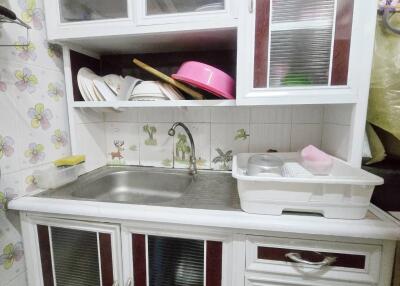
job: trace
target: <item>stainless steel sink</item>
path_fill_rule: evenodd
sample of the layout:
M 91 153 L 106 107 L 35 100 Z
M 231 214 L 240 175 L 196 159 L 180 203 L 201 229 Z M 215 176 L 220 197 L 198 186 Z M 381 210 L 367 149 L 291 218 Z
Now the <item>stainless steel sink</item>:
M 187 190 L 193 180 L 192 176 L 188 174 L 170 173 L 163 173 L 136 171 L 120 171 L 111 173 L 89 182 L 81 187 L 82 188 L 71 193 L 72 197 L 89 199 L 93 199 L 101 201 L 114 202 L 123 202 L 136 204 L 164 202 L 180 198 Z
M 148 167 L 120 166 L 105 166 L 81 176 L 74 182 L 62 187 L 45 191 L 35 195 L 35 197 L 64 199 L 71 200 L 97 201 L 101 202 L 122 203 L 141 205 L 152 205 L 173 207 L 230 210 L 239 208 L 239 201 L 236 189 L 236 182 L 229 173 L 225 173 L 210 171 L 201 171 L 195 176 L 189 174 L 187 170 L 168 169 Z

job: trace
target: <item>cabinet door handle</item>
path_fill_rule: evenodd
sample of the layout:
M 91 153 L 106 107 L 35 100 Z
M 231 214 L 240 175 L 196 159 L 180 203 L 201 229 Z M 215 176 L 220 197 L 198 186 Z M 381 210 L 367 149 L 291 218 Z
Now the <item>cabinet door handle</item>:
M 248 9 L 249 9 L 249 13 L 251 13 L 252 14 L 254 10 L 254 0 L 249 0 Z
M 126 284 L 126 286 L 132 286 L 132 280 L 133 279 L 129 278 Z
M 336 257 L 328 256 L 324 256 L 324 258 L 322 261 L 318 262 L 314 262 L 303 259 L 299 253 L 289 253 L 285 254 L 285 258 L 286 257 L 292 261 L 298 263 L 300 263 L 310 265 L 325 267 L 325 266 L 329 266 L 334 263 L 337 259 Z
M 118 281 L 115 281 L 112 286 L 118 286 L 119 285 Z

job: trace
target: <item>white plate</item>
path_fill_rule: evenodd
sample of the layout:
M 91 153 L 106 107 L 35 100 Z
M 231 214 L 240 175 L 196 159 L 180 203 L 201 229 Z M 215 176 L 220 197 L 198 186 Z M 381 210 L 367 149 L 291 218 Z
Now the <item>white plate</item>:
M 93 101 L 93 100 L 89 94 L 85 84 L 84 83 L 84 76 L 86 68 L 82 68 L 78 71 L 77 78 L 78 86 L 81 94 L 85 101 Z
M 120 91 L 117 96 L 118 99 L 122 101 L 127 101 L 132 93 L 134 88 L 140 83 L 141 83 L 141 80 L 134 77 L 128 76 L 126 76 L 122 82 Z
M 121 89 L 122 84 L 123 80 L 123 77 L 120 76 L 115 74 L 110 74 L 103 77 L 104 81 L 112 91 L 115 95 L 118 95 Z
M 103 80 L 101 77 L 97 77 L 99 78 L 93 80 L 94 88 L 97 89 L 97 90 L 102 98 L 106 101 L 112 102 L 113 101 L 117 101 L 117 99 L 114 93 L 113 92 Z

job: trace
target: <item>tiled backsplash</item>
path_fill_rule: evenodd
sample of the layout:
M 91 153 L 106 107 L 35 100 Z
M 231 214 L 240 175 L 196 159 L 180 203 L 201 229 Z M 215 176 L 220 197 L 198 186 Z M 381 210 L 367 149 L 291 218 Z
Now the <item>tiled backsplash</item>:
M 320 147 L 322 143 L 322 129 L 324 113 L 324 106 L 296 106 L 292 107 L 273 106 L 269 107 L 222 107 L 202 108 L 198 107 L 184 108 L 152 108 L 132 109 L 127 111 L 106 113 L 105 118 L 106 156 L 108 164 L 122 164 L 165 167 L 187 168 L 190 149 L 190 143 L 184 131 L 179 126 L 174 137 L 168 136 L 168 130 L 174 122 L 180 121 L 187 124 L 194 137 L 198 167 L 202 169 L 230 169 L 232 154 L 244 152 L 266 152 L 270 150 L 276 150 L 281 152 L 298 150 L 309 144 Z

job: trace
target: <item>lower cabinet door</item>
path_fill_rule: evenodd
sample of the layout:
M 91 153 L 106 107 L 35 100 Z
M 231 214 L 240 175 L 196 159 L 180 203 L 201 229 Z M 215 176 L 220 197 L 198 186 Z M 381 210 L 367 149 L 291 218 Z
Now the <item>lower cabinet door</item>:
M 179 237 L 160 234 L 151 234 L 133 231 L 126 234 L 125 242 L 130 245 L 123 252 L 130 251 L 130 262 L 124 264 L 124 269 L 131 266 L 131 270 L 126 277 L 126 281 L 124 285 L 145 286 L 220 286 L 227 285 L 228 281 L 223 282 L 223 256 L 224 242 L 221 240 L 187 237 Z
M 111 286 L 118 285 L 118 282 L 122 275 L 121 271 L 119 250 L 120 248 L 120 232 L 118 226 L 105 224 L 98 224 L 74 221 L 54 220 L 47 219 L 43 221 L 39 219 L 33 226 L 36 228 L 38 249 L 43 282 L 43 286 L 67 286 L 71 285 L 78 286 Z

